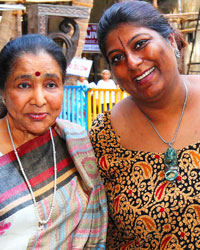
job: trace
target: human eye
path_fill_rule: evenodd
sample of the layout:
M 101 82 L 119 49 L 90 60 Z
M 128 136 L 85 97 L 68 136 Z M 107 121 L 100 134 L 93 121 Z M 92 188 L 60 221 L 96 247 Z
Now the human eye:
M 118 63 L 124 59 L 124 56 L 120 54 L 118 54 L 114 56 L 111 58 L 111 64 L 113 65 Z
M 25 89 L 25 88 L 29 88 L 30 86 L 30 84 L 26 82 L 22 82 L 18 84 L 18 88 Z
M 48 88 L 53 89 L 51 88 L 56 88 L 57 86 L 57 84 L 53 81 L 51 81 L 47 83 L 46 86 Z
M 134 44 L 136 45 L 133 47 L 137 50 L 138 50 L 145 47 L 149 40 L 145 39 L 144 40 L 140 40 Z

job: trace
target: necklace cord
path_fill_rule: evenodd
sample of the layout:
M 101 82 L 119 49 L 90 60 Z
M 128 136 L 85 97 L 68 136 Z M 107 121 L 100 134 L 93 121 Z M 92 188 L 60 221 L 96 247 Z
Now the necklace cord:
M 173 138 L 170 142 L 167 142 L 160 134 L 151 120 L 143 111 L 143 113 L 151 125 L 152 127 L 160 138 L 164 143 L 169 145 L 169 147 L 173 147 L 172 146 L 176 139 L 178 132 L 183 116 L 187 102 L 188 96 L 188 89 L 186 84 L 183 80 L 183 82 L 185 89 L 185 96 L 184 103 L 183 105 L 181 114 L 175 131 Z
M 54 141 L 51 127 L 49 128 L 52 145 L 53 151 L 54 172 L 54 189 L 51 206 L 49 214 L 46 220 L 42 220 L 40 217 L 39 212 L 39 208 L 38 210 L 36 199 L 30 183 L 26 175 L 24 170 L 20 159 L 14 143 L 10 127 L 9 123 L 8 118 L 6 119 L 8 131 L 12 145 L 13 149 L 15 154 L 21 171 L 26 182 L 32 197 L 34 205 L 39 222 L 39 224 L 40 226 L 46 224 L 50 220 L 55 204 L 55 198 L 57 186 L 57 170 L 56 157 L 56 153 Z

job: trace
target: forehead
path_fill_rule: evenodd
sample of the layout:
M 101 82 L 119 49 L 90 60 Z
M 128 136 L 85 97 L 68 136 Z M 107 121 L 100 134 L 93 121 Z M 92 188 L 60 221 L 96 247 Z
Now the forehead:
M 44 51 L 41 51 L 34 54 L 30 52 L 22 54 L 20 57 L 18 57 L 14 63 L 13 68 L 13 70 L 26 70 L 31 71 L 31 69 L 36 69 L 42 71 L 46 70 L 50 70 L 52 66 L 52 68 L 60 68 L 57 62 L 51 55 Z
M 125 44 L 135 37 L 138 37 L 144 35 L 148 35 L 152 37 L 160 37 L 160 34 L 156 31 L 143 26 L 138 25 L 134 23 L 122 23 L 108 33 L 106 40 L 106 49 L 112 44 L 121 43 L 121 41 L 125 42 Z
M 5 86 L 9 86 L 6 84 L 16 81 L 16 79 L 30 78 L 35 79 L 40 79 L 48 76 L 55 76 L 62 81 L 62 71 L 59 65 L 55 59 L 50 55 L 47 53 L 42 51 L 36 54 L 30 53 L 25 53 L 20 56 L 14 63 L 9 74 L 7 80 L 6 78 Z

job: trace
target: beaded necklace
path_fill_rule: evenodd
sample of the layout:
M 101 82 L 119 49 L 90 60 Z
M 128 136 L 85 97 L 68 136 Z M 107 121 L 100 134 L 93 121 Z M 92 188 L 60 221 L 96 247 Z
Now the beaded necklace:
M 45 224 L 47 224 L 51 217 L 55 204 L 55 198 L 57 186 L 57 170 L 56 157 L 56 153 L 54 141 L 51 127 L 49 128 L 50 134 L 53 150 L 54 171 L 54 190 L 53 194 L 52 201 L 49 214 L 46 220 L 42 220 L 40 217 L 39 212 L 37 205 L 36 199 L 30 183 L 26 175 L 24 170 L 20 159 L 14 143 L 10 127 L 9 122 L 7 117 L 6 119 L 8 131 L 13 149 L 17 159 L 20 169 L 28 187 L 32 197 L 35 209 L 39 224 L 39 228 L 42 229 Z

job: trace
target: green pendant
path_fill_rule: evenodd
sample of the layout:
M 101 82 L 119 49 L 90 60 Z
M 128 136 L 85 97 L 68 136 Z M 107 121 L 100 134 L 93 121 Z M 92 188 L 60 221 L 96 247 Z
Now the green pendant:
M 169 147 L 165 153 L 164 156 L 164 161 L 166 169 L 165 175 L 165 179 L 169 181 L 173 181 L 177 178 L 178 174 L 178 166 L 177 155 L 176 150 L 171 147 Z

